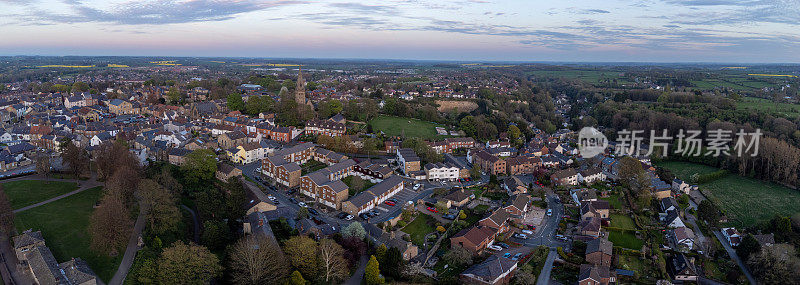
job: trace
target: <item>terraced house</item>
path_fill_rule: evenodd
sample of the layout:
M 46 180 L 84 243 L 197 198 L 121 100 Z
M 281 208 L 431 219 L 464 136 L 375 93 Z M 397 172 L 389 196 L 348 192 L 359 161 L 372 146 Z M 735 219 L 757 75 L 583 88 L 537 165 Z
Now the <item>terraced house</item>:
M 345 124 L 329 119 L 327 120 L 310 120 L 306 122 L 305 134 L 310 135 L 324 135 L 334 137 L 343 136 L 346 132 L 346 128 Z
M 368 211 L 380 204 L 402 190 L 404 187 L 404 183 L 402 178 L 398 176 L 390 176 L 390 177 L 368 189 L 354 196 L 348 200 L 342 203 L 342 210 L 350 214 L 355 215 Z
M 342 202 L 348 198 L 349 194 L 349 189 L 347 185 L 340 180 L 346 177 L 353 175 L 353 170 L 356 163 L 351 158 L 301 177 L 300 180 L 300 193 L 313 199 L 318 203 L 325 205 L 334 209 L 340 209 Z

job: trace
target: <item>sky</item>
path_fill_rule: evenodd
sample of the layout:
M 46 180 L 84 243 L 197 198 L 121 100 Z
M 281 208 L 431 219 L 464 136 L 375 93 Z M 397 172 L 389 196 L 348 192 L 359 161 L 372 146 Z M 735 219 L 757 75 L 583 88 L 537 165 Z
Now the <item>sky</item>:
M 406 59 L 476 61 L 662 62 L 800 63 L 800 0 L 527 0 L 393 0 L 371 1 L 333 0 L 328 1 L 276 0 L 0 0 L 0 55 L 87 55 L 254 57 Z

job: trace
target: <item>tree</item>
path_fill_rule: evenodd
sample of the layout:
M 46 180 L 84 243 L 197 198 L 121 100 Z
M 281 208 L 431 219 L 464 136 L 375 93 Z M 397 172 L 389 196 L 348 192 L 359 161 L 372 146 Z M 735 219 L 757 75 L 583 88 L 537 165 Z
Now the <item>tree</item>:
M 316 242 L 312 239 L 306 236 L 294 236 L 284 243 L 284 249 L 293 267 L 297 268 L 304 276 L 316 276 L 318 267 L 317 249 L 318 247 Z
M 344 251 L 342 247 L 334 241 L 330 239 L 322 239 L 319 244 L 319 252 L 320 268 L 324 276 L 327 283 L 340 281 L 347 277 L 349 272 L 348 263 L 343 257 Z
M 291 274 L 290 279 L 290 284 L 293 285 L 304 285 L 306 284 L 306 280 L 304 279 L 302 275 L 299 271 L 296 270 Z
M 384 275 L 387 275 L 392 277 L 397 278 L 401 277 L 401 270 L 403 266 L 404 261 L 401 253 L 398 248 L 394 247 L 390 247 L 387 252 L 382 262 L 378 262 L 381 264 L 381 269 Z
M 751 234 L 747 234 L 742 240 L 738 247 L 736 248 L 736 252 L 739 257 L 743 260 L 748 260 L 751 255 L 757 253 L 761 250 L 761 246 L 757 239 Z
M 471 178 L 475 179 L 479 179 L 481 176 L 481 168 L 480 164 L 476 164 L 478 163 L 472 165 L 474 166 L 470 169 L 470 174 Z
M 128 166 L 122 166 L 106 181 L 106 188 L 108 192 L 119 196 L 126 205 L 130 205 L 134 198 L 133 193 L 138 187 L 140 181 L 139 172 Z
M 9 237 L 12 233 L 14 229 L 14 216 L 13 209 L 7 196 L 3 188 L 2 184 L 0 184 L 0 234 L 2 234 L 1 238 L 5 238 Z
M 89 232 L 91 237 L 91 248 L 95 251 L 111 255 L 116 254 L 118 249 L 125 246 L 130 237 L 131 232 L 133 227 L 133 223 L 129 216 L 127 208 L 120 197 L 106 193 L 103 197 L 99 206 L 95 209 L 90 218 Z
M 386 254 L 388 250 L 387 246 L 384 244 L 380 244 L 375 250 L 375 255 L 377 259 L 379 262 L 383 262 L 385 260 Z
M 78 81 L 79 82 L 75 82 L 72 86 L 72 92 L 75 93 L 85 92 L 89 90 L 89 86 L 88 84 L 84 82 Z
M 297 212 L 297 219 L 304 219 L 309 217 L 309 212 L 307 208 L 305 207 L 300 207 L 298 211 Z
M 215 153 L 208 149 L 199 149 L 194 151 L 193 151 L 186 156 L 183 169 L 186 174 L 187 179 L 194 183 L 198 183 L 204 181 L 209 181 L 213 179 L 217 168 L 217 162 Z
M 357 222 L 353 222 L 347 226 L 343 229 L 342 230 L 342 236 L 346 238 L 347 237 L 355 237 L 359 239 L 364 239 L 366 235 L 366 232 L 361 223 Z
M 50 174 L 51 170 L 50 156 L 42 153 L 41 153 L 37 155 L 36 160 L 36 169 L 37 173 L 45 177 L 46 177 Z
M 228 243 L 231 234 L 228 225 L 224 222 L 220 220 L 208 220 L 203 223 L 203 231 L 201 239 L 202 244 L 208 247 L 213 250 L 223 249 Z
M 166 94 L 170 104 L 177 105 L 183 102 L 185 95 L 186 94 L 181 91 L 176 87 L 170 87 Z
M 89 160 L 88 155 L 84 149 L 79 148 L 70 142 L 66 142 L 61 155 L 63 161 L 73 174 L 77 177 L 81 176 L 88 168 L 88 164 Z
M 150 230 L 157 234 L 168 232 L 174 230 L 181 218 L 181 213 L 176 205 L 176 201 L 173 195 L 163 187 L 154 181 L 149 179 L 141 181 L 138 187 L 138 192 L 147 211 L 146 218 L 148 222 Z
M 531 285 L 536 284 L 536 277 L 532 274 L 528 272 L 519 270 L 515 275 L 512 284 L 517 285 Z
M 472 265 L 472 254 L 464 248 L 455 246 L 451 248 L 443 257 L 445 261 L 446 261 L 453 266 Z
M 246 214 L 246 209 L 241 206 L 247 204 L 247 197 L 242 180 L 237 177 L 232 177 L 228 179 L 226 186 L 226 194 L 225 204 L 226 208 L 225 217 L 230 220 L 234 220 L 238 219 L 242 217 Z
M 365 272 L 366 285 L 378 285 L 384 283 L 384 278 L 380 274 L 379 264 L 375 256 L 373 254 L 369 260 L 366 267 Z
M 244 102 L 241 94 L 233 93 L 234 94 L 229 94 L 227 97 L 227 106 L 229 110 L 234 111 L 240 111 L 244 110 Z
M 245 104 L 244 111 L 246 114 L 253 115 L 258 115 L 261 111 L 262 102 L 261 96 L 250 96 Z
M 716 226 L 719 220 L 720 215 L 719 210 L 711 201 L 707 200 L 703 200 L 698 206 L 697 214 L 699 218 L 709 222 L 712 226 Z
M 795 254 L 795 248 L 788 244 L 776 244 L 769 247 L 763 247 L 760 252 L 752 256 L 747 262 L 750 269 L 759 281 L 764 284 L 793 284 L 800 276 L 800 260 Z
M 228 268 L 231 272 L 234 284 L 262 284 L 275 283 L 280 284 L 284 281 L 288 274 L 289 267 L 283 253 L 276 243 L 261 235 L 249 235 L 242 238 L 233 246 L 229 252 L 229 264 Z
M 205 247 L 193 244 L 186 244 L 181 241 L 177 241 L 171 247 L 165 248 L 158 261 L 159 269 L 159 280 L 161 284 L 207 284 L 212 280 L 220 276 L 223 268 L 219 263 L 217 256 L 212 253 Z

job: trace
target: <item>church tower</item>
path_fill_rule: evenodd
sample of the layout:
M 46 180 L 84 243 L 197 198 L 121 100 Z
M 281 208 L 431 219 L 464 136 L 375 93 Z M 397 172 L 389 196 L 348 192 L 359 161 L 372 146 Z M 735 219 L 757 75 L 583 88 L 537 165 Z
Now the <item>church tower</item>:
M 302 73 L 302 69 L 300 66 L 299 71 L 295 93 L 295 99 L 298 105 L 310 104 L 310 100 L 306 99 L 305 81 L 303 78 Z

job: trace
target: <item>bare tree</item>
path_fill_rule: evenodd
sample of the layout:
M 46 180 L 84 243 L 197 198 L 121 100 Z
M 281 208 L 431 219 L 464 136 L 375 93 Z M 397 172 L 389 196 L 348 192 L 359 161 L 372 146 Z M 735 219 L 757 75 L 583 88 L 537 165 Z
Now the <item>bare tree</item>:
M 334 241 L 330 239 L 324 239 L 320 241 L 318 249 L 320 262 L 320 268 L 325 277 L 325 282 L 330 282 L 341 281 L 347 276 L 349 272 L 347 267 L 349 262 L 343 258 L 344 252 L 342 247 Z
M 181 218 L 180 210 L 177 208 L 174 196 L 167 190 L 153 180 L 147 179 L 141 181 L 138 186 L 138 192 L 141 197 L 142 201 L 148 208 L 146 217 L 151 229 L 156 233 L 162 233 L 174 229 L 177 225 Z
M 229 254 L 229 267 L 234 284 L 266 284 L 273 283 L 280 284 L 289 275 L 289 267 L 285 257 L 279 246 L 269 239 L 261 235 L 248 235 L 239 240 L 232 248 Z
M 93 213 L 90 219 L 89 232 L 91 236 L 91 248 L 96 251 L 112 255 L 116 254 L 118 249 L 124 246 L 129 238 L 133 227 L 133 223 L 129 216 L 127 207 L 117 195 L 110 195 L 107 193 L 103 198 L 100 205 Z
M 45 177 L 46 177 L 50 174 L 51 170 L 51 166 L 50 157 L 49 155 L 43 153 L 39 153 L 36 158 L 36 169 L 37 173 Z
M 71 171 L 76 177 L 80 177 L 88 168 L 89 162 L 88 155 L 85 150 L 79 148 L 72 143 L 68 142 L 63 150 L 61 155 L 63 162 Z

